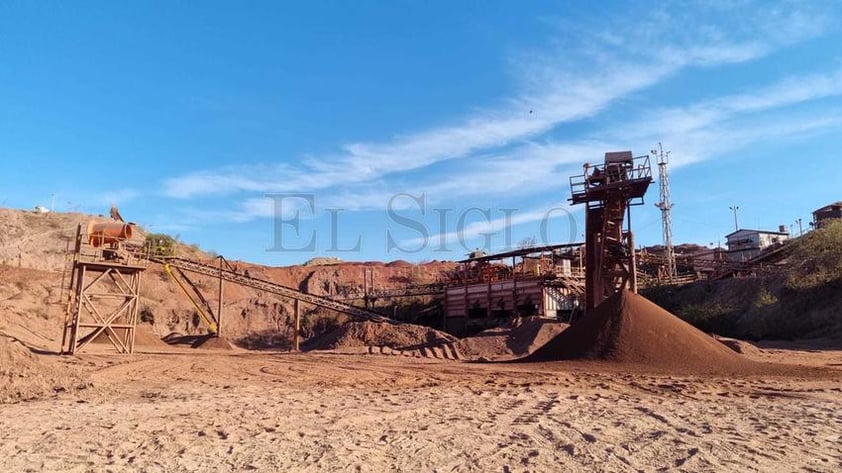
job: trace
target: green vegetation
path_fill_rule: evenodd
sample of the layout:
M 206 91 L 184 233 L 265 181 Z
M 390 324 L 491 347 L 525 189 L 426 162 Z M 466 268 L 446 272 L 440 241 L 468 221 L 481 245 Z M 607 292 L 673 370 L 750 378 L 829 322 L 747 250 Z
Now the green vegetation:
M 779 299 L 773 294 L 764 287 L 761 288 L 752 304 L 752 308 L 757 309 L 761 309 L 765 307 L 772 306 L 777 303 L 778 303 Z
M 750 339 L 791 339 L 842 335 L 842 220 L 812 232 L 791 242 L 790 253 L 786 263 L 776 272 L 762 277 L 703 282 L 681 287 L 660 286 L 647 289 L 644 295 L 700 329 L 726 336 Z
M 177 238 L 171 236 L 163 233 L 151 233 L 146 236 L 145 242 L 149 247 L 153 255 L 174 255 L 178 244 Z
M 842 278 L 842 220 L 838 220 L 808 234 L 794 242 L 787 273 L 787 287 L 796 290 L 808 290 L 815 289 L 828 284 L 838 284 Z

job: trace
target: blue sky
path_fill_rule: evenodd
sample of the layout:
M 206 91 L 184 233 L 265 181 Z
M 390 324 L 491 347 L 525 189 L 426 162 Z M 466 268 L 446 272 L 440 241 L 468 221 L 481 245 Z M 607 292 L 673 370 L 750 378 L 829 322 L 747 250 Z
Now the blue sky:
M 550 243 L 582 239 L 582 209 L 568 207 L 568 178 L 586 162 L 600 162 L 605 151 L 628 149 L 646 155 L 660 140 L 670 152 L 675 241 L 715 245 L 734 228 L 729 206 L 739 205 L 740 227 L 774 228 L 810 218 L 810 211 L 842 197 L 838 139 L 842 130 L 842 12 L 838 2 L 759 2 L 734 0 L 717 2 L 135 2 L 2 2 L 0 10 L 0 206 L 20 208 L 55 204 L 56 209 L 104 213 L 114 201 L 126 218 L 233 258 L 284 266 L 327 254 L 348 260 L 461 259 L 469 249 L 486 246 L 496 252 L 532 236 Z M 633 209 L 637 243 L 658 244 L 661 239 L 657 186 L 651 187 L 645 205 Z

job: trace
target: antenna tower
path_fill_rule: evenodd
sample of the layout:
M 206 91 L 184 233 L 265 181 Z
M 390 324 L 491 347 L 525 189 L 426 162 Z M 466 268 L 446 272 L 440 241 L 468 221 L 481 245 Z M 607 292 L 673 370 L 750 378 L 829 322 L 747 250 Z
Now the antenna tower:
M 675 255 L 672 240 L 671 210 L 672 206 L 670 196 L 668 170 L 667 167 L 670 151 L 664 151 L 661 143 L 659 141 L 657 149 L 651 151 L 656 157 L 659 170 L 660 200 L 654 205 L 661 210 L 662 218 L 662 225 L 664 250 L 666 277 L 671 281 L 676 275 L 676 266 Z

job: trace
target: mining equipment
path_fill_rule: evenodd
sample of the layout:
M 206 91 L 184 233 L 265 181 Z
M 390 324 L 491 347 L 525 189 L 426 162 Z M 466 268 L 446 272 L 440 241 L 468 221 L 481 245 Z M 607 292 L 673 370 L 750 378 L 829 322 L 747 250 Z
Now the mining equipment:
M 92 220 L 85 227 L 78 225 L 72 249 L 68 248 L 68 260 L 62 284 L 62 299 L 66 304 L 61 353 L 74 354 L 82 350 L 95 339 L 105 337 L 119 353 L 129 354 L 133 352 L 141 276 L 147 265 L 148 259 L 142 248 L 130 244 L 134 226 L 122 222 Z
M 631 207 L 643 204 L 643 197 L 649 186 L 653 182 L 649 155 L 634 157 L 632 151 L 605 152 L 604 163 L 593 166 L 585 164 L 583 173 L 570 177 L 571 204 L 586 204 L 585 272 L 585 312 L 591 310 L 611 295 L 623 289 L 637 290 L 636 263 L 633 234 L 631 230 Z

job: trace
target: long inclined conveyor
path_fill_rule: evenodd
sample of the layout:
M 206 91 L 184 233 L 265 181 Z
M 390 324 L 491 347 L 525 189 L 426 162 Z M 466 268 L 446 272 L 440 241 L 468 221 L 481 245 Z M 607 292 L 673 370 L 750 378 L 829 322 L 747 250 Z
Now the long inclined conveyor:
M 154 257 L 151 260 L 161 264 L 202 275 L 218 278 L 244 286 L 318 306 L 323 307 L 347 314 L 358 319 L 379 322 L 396 323 L 395 321 L 373 312 L 338 301 L 302 292 L 292 288 L 269 281 L 239 273 L 233 270 L 225 269 L 183 258 L 175 257 L 158 258 Z

